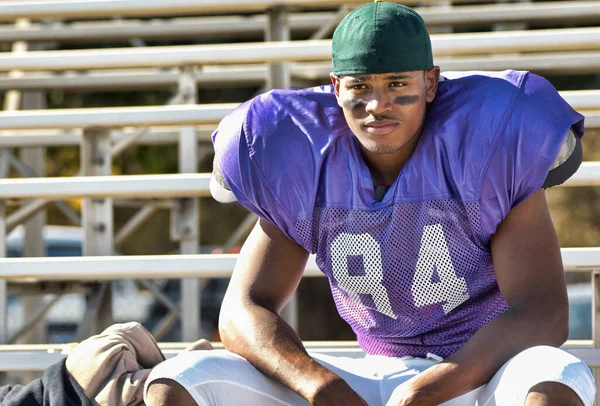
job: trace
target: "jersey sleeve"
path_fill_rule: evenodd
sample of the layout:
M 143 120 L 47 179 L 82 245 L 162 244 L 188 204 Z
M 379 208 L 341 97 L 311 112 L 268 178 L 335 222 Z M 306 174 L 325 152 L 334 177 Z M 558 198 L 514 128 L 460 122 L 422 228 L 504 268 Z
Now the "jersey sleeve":
M 247 115 L 254 100 L 250 100 L 236 108 L 223 119 L 212 136 L 215 154 L 213 173 L 211 179 L 211 193 L 215 199 L 223 203 L 237 202 L 250 211 L 273 224 L 278 225 L 277 219 L 272 213 L 272 208 L 274 197 L 255 166 L 251 158 L 251 147 L 245 130 Z
M 212 137 L 215 150 L 215 166 L 211 183 L 211 192 L 218 201 L 230 202 L 234 200 L 260 217 L 277 226 L 293 241 L 299 241 L 295 227 L 297 221 L 312 217 L 323 153 L 328 147 L 330 138 L 340 130 L 340 114 L 333 92 L 327 88 L 313 88 L 300 90 L 276 90 L 265 93 L 240 106 L 223 119 Z
M 492 233 L 511 210 L 544 186 L 550 171 L 557 160 L 570 132 L 580 139 L 583 135 L 583 116 L 573 110 L 550 83 L 542 77 L 529 73 L 524 77 L 506 121 L 490 151 L 491 157 L 483 173 L 481 194 L 482 226 Z

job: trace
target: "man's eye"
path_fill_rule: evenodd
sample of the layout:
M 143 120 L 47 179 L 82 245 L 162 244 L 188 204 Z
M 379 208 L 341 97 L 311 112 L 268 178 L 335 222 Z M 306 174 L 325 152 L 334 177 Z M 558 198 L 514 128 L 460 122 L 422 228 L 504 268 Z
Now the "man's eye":
M 353 85 L 352 84 L 351 89 L 356 90 L 362 90 L 367 89 L 367 86 L 363 84 L 355 84 L 357 85 Z
M 405 85 L 404 83 L 400 82 L 392 82 L 391 84 L 390 82 L 390 87 L 404 87 Z

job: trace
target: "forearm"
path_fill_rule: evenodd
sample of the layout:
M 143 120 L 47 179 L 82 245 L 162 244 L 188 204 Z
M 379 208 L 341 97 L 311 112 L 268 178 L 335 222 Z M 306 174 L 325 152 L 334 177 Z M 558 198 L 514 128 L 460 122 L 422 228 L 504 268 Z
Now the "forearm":
M 280 382 L 311 402 L 318 396 L 319 392 L 330 386 L 341 384 L 341 378 L 312 359 L 308 354 L 296 332 L 277 313 L 255 304 L 247 304 L 228 311 L 235 316 L 235 320 L 226 317 L 222 318 L 220 325 L 221 338 L 226 349 L 243 357 L 264 374 Z
M 406 389 L 410 393 L 411 405 L 428 405 L 439 404 L 468 392 L 488 382 L 507 360 L 524 350 L 535 345 L 547 345 L 558 346 L 562 344 L 566 336 L 566 315 L 564 309 L 552 310 L 552 306 L 545 308 L 539 305 L 534 307 L 521 306 L 521 309 L 513 308 L 493 320 L 478 331 L 462 348 L 439 364 L 427 370 L 409 382 Z

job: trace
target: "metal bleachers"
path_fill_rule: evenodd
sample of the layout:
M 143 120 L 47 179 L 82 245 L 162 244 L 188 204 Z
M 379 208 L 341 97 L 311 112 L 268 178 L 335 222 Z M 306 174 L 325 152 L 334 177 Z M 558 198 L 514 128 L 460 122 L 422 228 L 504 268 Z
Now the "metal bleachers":
M 31 42 L 40 41 L 101 41 L 105 42 L 135 38 L 147 39 L 158 38 L 185 38 L 226 40 L 232 38 L 260 38 L 264 33 L 268 17 L 264 15 L 200 17 L 184 17 L 163 19 L 155 18 L 149 21 L 131 19 L 125 20 L 77 21 L 66 23 L 56 21 L 51 24 L 33 23 L 27 27 L 16 30 L 13 25 L 0 26 L 0 42 L 25 41 Z M 485 4 L 473 6 L 448 7 L 415 7 L 429 27 L 448 25 L 457 26 L 466 24 L 470 26 L 491 24 L 501 22 L 538 22 L 560 24 L 574 21 L 598 21 L 600 18 L 598 10 L 600 6 L 598 1 L 556 2 L 497 4 Z M 316 32 L 335 17 L 336 12 L 296 12 L 289 15 L 289 28 L 294 33 L 312 33 Z
M 331 66 L 331 41 L 326 38 L 333 23 L 355 6 L 366 1 L 295 0 L 49 0 L 44 2 L 24 0 L 17 2 L 0 2 L 0 42 L 74 42 L 81 41 L 110 43 L 118 40 L 192 38 L 217 42 L 265 37 L 265 42 L 59 50 L 0 53 L 0 91 L 63 90 L 83 91 L 177 89 L 170 105 L 143 107 L 114 107 L 9 111 L 0 112 L 0 344 L 11 341 L 6 332 L 6 298 L 9 283 L 60 282 L 94 282 L 96 287 L 112 280 L 182 278 L 182 341 L 193 341 L 199 336 L 199 281 L 230 276 L 237 256 L 233 254 L 199 254 L 198 199 L 208 196 L 209 173 L 197 173 L 198 161 L 216 124 L 238 103 L 198 103 L 197 88 L 255 86 L 265 88 L 327 83 Z M 429 0 L 403 2 L 415 5 L 431 27 L 486 27 L 497 23 L 540 24 L 559 28 L 463 33 L 441 33 L 431 35 L 435 60 L 444 70 L 487 70 L 522 69 L 544 74 L 562 75 L 600 73 L 600 1 L 568 1 L 498 4 L 487 1 L 475 6 Z M 83 198 L 84 257 L 4 258 L 6 232 L 50 202 Z M 171 237 L 180 243 L 180 255 L 114 255 L 114 248 L 127 232 L 114 233 L 113 206 L 134 199 L 141 209 L 123 229 L 135 228 L 156 209 L 158 198 L 169 201 L 165 205 L 171 213 Z M 52 146 L 80 146 L 81 162 L 80 177 L 45 178 L 21 165 L 22 178 L 7 179 L 6 161 L 14 148 L 44 148 Z M 134 144 L 179 145 L 179 174 L 115 176 L 111 171 L 111 163 L 124 149 Z M 600 367 L 600 314 L 597 309 L 600 289 L 600 248 L 562 248 L 565 271 L 591 273 L 593 283 L 594 339 L 568 343 L 567 347 L 593 367 Z M 0 371 L 28 370 L 38 371 L 68 354 L 68 346 L 8 346 L 0 346 Z M 600 90 L 561 91 L 561 95 L 586 117 L 586 129 L 600 129 Z M 563 187 L 600 186 L 600 162 L 586 162 Z M 307 343 L 307 349 L 354 356 L 361 353 L 353 343 Z M 30 200 L 9 216 L 5 215 L 7 202 Z M 311 256 L 304 276 L 322 276 Z M 105 309 L 99 304 L 90 313 L 91 319 L 101 319 Z M 12 30 L 8 23 L 27 18 L 31 23 Z M 168 356 L 181 350 L 184 344 L 163 348 Z M 285 316 L 294 325 L 293 301 Z M 573 28 L 569 25 L 582 20 L 591 26 Z M 310 39 L 290 40 L 291 33 L 298 33 Z M 253 223 L 250 216 L 240 230 Z M 88 333 L 94 327 L 86 320 Z

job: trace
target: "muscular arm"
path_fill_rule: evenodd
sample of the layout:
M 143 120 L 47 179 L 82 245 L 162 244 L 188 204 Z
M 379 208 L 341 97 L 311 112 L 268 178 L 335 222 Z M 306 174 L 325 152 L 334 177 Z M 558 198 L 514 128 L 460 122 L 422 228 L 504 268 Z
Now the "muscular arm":
M 308 252 L 290 240 L 276 227 L 261 219 L 243 246 L 223 302 L 219 324 L 219 330 L 223 343 L 228 350 L 245 358 L 264 374 L 280 382 L 296 392 L 313 404 L 334 404 L 327 400 L 329 395 L 333 393 L 347 394 L 348 405 L 356 405 L 359 398 L 340 377 L 319 364 L 309 356 L 297 334 L 279 315 L 300 282 L 308 256 Z
M 439 364 L 429 369 L 407 384 L 403 399 L 395 404 L 410 405 L 426 405 L 439 404 L 476 388 L 489 381 L 498 369 L 513 356 L 527 348 L 538 345 L 561 346 L 568 334 L 568 302 L 559 245 L 546 203 L 544 191 L 539 191 L 511 211 L 498 229 L 491 242 L 492 255 L 499 288 L 510 308 L 478 331 L 462 348 Z

